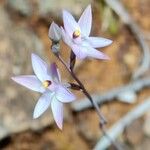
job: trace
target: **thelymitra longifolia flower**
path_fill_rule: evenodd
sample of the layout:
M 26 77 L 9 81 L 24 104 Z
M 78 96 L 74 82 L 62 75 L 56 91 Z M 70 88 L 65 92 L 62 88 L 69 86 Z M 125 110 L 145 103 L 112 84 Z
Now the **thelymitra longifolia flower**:
M 63 119 L 63 103 L 71 102 L 75 100 L 75 96 L 69 91 L 67 87 L 64 86 L 61 82 L 59 71 L 56 66 L 55 63 L 51 64 L 50 66 L 45 62 L 38 56 L 34 54 L 32 54 L 32 65 L 35 75 L 24 75 L 13 77 L 12 78 L 14 81 L 34 91 L 42 93 L 42 95 L 39 99 L 35 107 L 33 115 L 33 118 L 37 118 L 41 115 L 47 110 L 50 105 L 51 107 L 54 118 L 55 121 L 59 128 L 62 129 Z
M 77 58 L 82 59 L 86 58 L 87 57 L 91 57 L 99 59 L 109 59 L 109 57 L 103 53 L 95 49 L 95 48 L 99 48 L 107 46 L 111 44 L 112 42 L 111 40 L 99 37 L 90 37 L 89 35 L 91 30 L 92 24 L 92 18 L 91 5 L 89 5 L 82 14 L 78 22 L 77 22 L 69 12 L 65 10 L 63 12 L 63 17 L 64 27 L 65 28 L 61 27 L 62 32 L 62 36 L 64 41 L 72 50 L 75 54 Z

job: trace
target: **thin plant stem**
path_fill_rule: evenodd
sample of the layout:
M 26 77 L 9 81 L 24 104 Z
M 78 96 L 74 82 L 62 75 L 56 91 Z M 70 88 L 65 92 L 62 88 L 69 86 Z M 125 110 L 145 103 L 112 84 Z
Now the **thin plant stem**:
M 98 115 L 100 120 L 99 119 L 100 123 L 99 121 L 100 124 L 99 124 L 103 134 L 104 135 L 108 138 L 116 150 L 122 150 L 122 149 L 116 142 L 111 139 L 107 133 L 105 127 L 104 129 L 104 125 L 108 122 L 106 120 L 100 111 L 98 104 L 93 100 L 91 96 L 86 89 L 82 83 L 75 74 L 72 69 L 71 70 L 68 66 L 59 54 L 60 53 L 55 53 L 55 55 L 64 66 L 70 74 L 79 85 L 81 89 L 81 90 L 84 94 L 90 101 L 95 109 Z
M 100 119 L 100 124 L 102 125 L 107 123 L 106 119 L 104 117 L 100 111 L 98 104 L 93 100 L 91 96 L 85 88 L 81 81 L 79 80 L 73 71 L 73 70 L 70 69 L 64 61 L 59 54 L 55 56 L 57 56 L 57 57 L 60 61 L 65 67 L 68 71 L 70 74 L 79 85 L 81 88 L 81 90 L 88 99 L 89 99 L 93 106 L 95 108 Z
M 65 67 L 70 74 L 79 85 L 81 88 L 81 90 L 88 99 L 89 99 L 93 106 L 95 108 L 100 120 L 100 127 L 103 133 L 103 135 L 105 135 L 110 141 L 115 148 L 117 150 L 122 150 L 122 148 L 115 142 L 110 138 L 105 129 L 104 126 L 107 122 L 106 120 L 100 111 L 98 104 L 93 100 L 91 96 L 86 89 L 82 83 L 78 78 L 73 71 L 74 70 L 71 70 L 59 54 L 55 54 L 56 56 Z

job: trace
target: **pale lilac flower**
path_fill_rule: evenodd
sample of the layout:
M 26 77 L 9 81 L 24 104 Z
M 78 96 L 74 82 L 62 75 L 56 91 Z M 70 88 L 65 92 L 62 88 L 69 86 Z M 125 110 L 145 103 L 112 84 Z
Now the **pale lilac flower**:
M 92 22 L 92 18 L 91 5 L 89 5 L 85 10 L 81 16 L 78 22 L 76 22 L 72 15 L 67 11 L 65 10 L 63 11 L 63 15 L 64 29 L 62 28 L 61 27 L 63 39 L 68 46 L 70 46 L 73 51 L 77 57 L 77 58 L 82 59 L 86 58 L 87 57 L 93 57 L 99 59 L 109 59 L 109 57 L 103 53 L 95 49 L 96 48 L 104 47 L 109 45 L 113 42 L 111 40 L 99 37 L 89 37 L 90 32 L 91 30 Z
M 32 65 L 35 75 L 25 75 L 13 77 L 12 78 L 14 81 L 34 91 L 42 93 L 42 95 L 39 99 L 35 107 L 33 115 L 33 118 L 37 118 L 47 110 L 50 105 L 51 105 L 52 112 L 57 125 L 58 125 L 59 128 L 62 129 L 63 119 L 63 103 L 70 102 L 74 100 L 75 100 L 75 96 L 61 83 L 61 80 L 60 75 L 56 66 L 54 63 L 49 67 L 41 58 L 34 54 L 32 54 Z

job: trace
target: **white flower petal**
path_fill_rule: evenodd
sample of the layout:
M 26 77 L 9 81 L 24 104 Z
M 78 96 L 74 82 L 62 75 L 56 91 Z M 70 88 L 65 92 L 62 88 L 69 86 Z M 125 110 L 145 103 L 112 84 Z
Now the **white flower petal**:
M 75 30 L 79 30 L 80 32 L 80 28 L 78 24 L 75 20 L 74 18 L 68 11 L 64 10 L 63 13 L 63 18 L 64 26 L 65 30 L 70 37 L 72 38 L 73 34 L 73 33 Z
M 39 99 L 35 107 L 33 115 L 33 118 L 37 118 L 43 114 L 48 108 L 49 107 L 52 100 L 53 94 L 54 93 L 49 92 L 45 92 Z
M 52 100 L 51 105 L 52 112 L 54 117 L 54 119 L 58 127 L 62 130 L 63 122 L 63 104 L 54 97 Z
M 86 51 L 88 50 L 86 50 L 87 48 L 76 44 L 72 44 L 71 46 L 72 50 L 75 54 L 78 59 L 83 59 L 87 57 Z
M 91 47 L 87 47 L 87 52 L 86 53 L 88 57 L 92 57 L 97 59 L 101 59 L 108 60 L 110 59 L 107 55 L 102 52 L 99 51 Z
M 97 37 L 88 37 L 88 39 L 87 39 L 92 47 L 95 48 L 99 48 L 107 46 L 111 44 L 113 42 L 110 40 L 105 38 Z
M 55 95 L 58 100 L 64 103 L 66 103 L 74 101 L 76 97 L 75 96 L 74 94 L 70 92 L 67 88 L 62 85 L 59 85 L 56 91 L 56 95 Z
M 52 63 L 50 66 L 50 71 L 52 75 L 53 80 L 56 81 L 61 81 L 61 77 L 58 69 L 55 63 Z
M 70 46 L 72 42 L 71 39 L 71 38 L 61 26 L 62 37 L 63 41 L 69 46 Z
M 79 25 L 81 29 L 81 33 L 85 36 L 89 36 L 91 30 L 92 22 L 92 18 L 91 5 L 88 5 L 87 7 L 82 14 L 78 22 Z
M 36 76 L 32 75 L 24 75 L 20 76 L 12 77 L 12 81 L 13 80 L 19 84 L 20 84 L 26 87 L 27 88 L 28 88 L 34 91 L 41 92 L 43 93 L 45 90 L 42 86 L 41 82 Z
M 47 73 L 49 73 L 48 70 L 48 65 L 38 56 L 34 54 L 32 54 L 32 64 L 34 72 L 41 82 L 45 81 L 46 80 L 51 80 L 51 76 Z

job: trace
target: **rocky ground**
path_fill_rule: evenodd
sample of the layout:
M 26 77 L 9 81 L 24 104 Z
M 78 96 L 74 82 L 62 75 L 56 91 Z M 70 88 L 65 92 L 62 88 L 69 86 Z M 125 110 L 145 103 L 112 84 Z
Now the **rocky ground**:
M 57 23 L 62 24 L 61 15 L 61 10 L 65 8 L 72 11 L 73 14 L 78 18 L 82 11 L 91 0 L 79 1 L 81 0 L 65 1 L 61 1 L 60 5 L 56 4 L 60 1 L 53 1 L 47 0 L 41 1 L 6 0 L 1 0 L 0 3 L 0 85 L 0 149 L 9 150 L 29 150 L 33 149 L 38 150 L 75 150 L 79 149 L 84 150 L 91 150 L 103 134 L 99 128 L 97 115 L 94 109 L 88 109 L 82 112 L 74 113 L 71 106 L 66 103 L 65 112 L 64 127 L 62 132 L 57 128 L 54 122 L 50 111 L 46 112 L 39 120 L 32 120 L 32 114 L 34 106 L 39 95 L 20 86 L 11 81 L 11 76 L 23 74 L 31 74 L 32 72 L 30 56 L 32 52 L 36 53 L 46 60 L 51 62 L 56 61 L 61 71 L 64 81 L 72 81 L 72 79 L 65 70 L 65 68 L 61 65 L 50 51 L 50 47 L 51 43 L 48 37 L 48 29 L 51 22 L 54 19 Z M 110 56 L 111 60 L 106 62 L 92 59 L 85 60 L 84 62 L 77 61 L 76 69 L 76 73 L 83 82 L 90 93 L 103 93 L 112 89 L 130 83 L 132 74 L 135 71 L 139 64 L 142 54 L 140 47 L 131 31 L 122 22 L 114 12 L 100 1 L 96 1 L 92 2 L 93 14 L 94 18 L 92 31 L 92 35 L 100 36 L 108 38 L 114 41 L 112 45 L 101 50 Z M 130 150 L 149 150 L 150 144 L 150 130 L 149 126 L 150 122 L 150 112 L 147 112 L 145 115 L 137 119 L 127 126 L 122 134 L 117 138 L 117 142 L 125 149 Z M 107 128 L 109 128 L 127 113 L 150 96 L 150 88 L 144 88 L 137 93 L 134 102 L 130 103 L 125 103 L 116 99 L 111 102 L 102 105 L 101 110 L 108 121 Z M 123 0 L 122 2 L 130 14 L 140 27 L 142 31 L 148 39 L 150 33 L 150 4 L 149 0 L 132 0 L 132 4 L 129 0 Z M 62 54 L 65 59 L 69 55 L 69 51 L 66 45 L 62 44 Z M 79 100 L 85 97 L 81 93 L 74 91 Z M 112 145 L 109 149 L 114 149 Z M 145 75 L 149 76 L 149 72 Z

